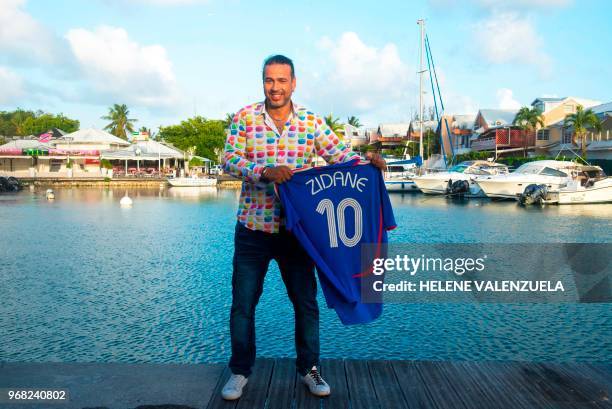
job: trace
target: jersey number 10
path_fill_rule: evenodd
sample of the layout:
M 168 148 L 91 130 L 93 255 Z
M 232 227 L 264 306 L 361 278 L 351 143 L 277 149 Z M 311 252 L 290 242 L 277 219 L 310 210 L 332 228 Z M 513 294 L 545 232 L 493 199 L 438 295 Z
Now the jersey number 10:
M 333 202 L 329 199 L 324 199 L 319 202 L 317 206 L 316 211 L 321 214 L 327 214 L 327 220 L 330 243 L 330 247 L 334 248 L 338 247 L 338 236 L 346 247 L 353 247 L 358 244 L 362 236 L 362 210 L 360 204 L 355 199 L 349 198 L 345 198 L 340 202 L 335 210 Z M 352 207 L 354 215 L 354 236 L 349 238 L 346 234 L 345 211 L 347 207 Z

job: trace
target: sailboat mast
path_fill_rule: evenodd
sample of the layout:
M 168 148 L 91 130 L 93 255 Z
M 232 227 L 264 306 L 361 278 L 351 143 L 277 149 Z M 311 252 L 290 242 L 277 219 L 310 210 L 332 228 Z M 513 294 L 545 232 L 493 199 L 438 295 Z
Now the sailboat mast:
M 420 125 L 419 142 L 419 155 L 423 160 L 423 116 L 423 76 L 425 72 L 424 67 L 423 59 L 424 45 L 424 41 L 425 21 L 422 19 L 418 19 L 417 23 L 420 27 L 420 38 L 419 57 L 420 61 L 419 74 L 419 120 Z

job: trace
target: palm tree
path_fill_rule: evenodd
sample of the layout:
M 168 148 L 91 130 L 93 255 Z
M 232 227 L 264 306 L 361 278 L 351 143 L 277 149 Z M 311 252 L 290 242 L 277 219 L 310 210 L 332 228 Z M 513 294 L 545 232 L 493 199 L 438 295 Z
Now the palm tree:
M 236 115 L 233 113 L 226 113 L 226 116 L 224 122 L 225 126 L 228 127 L 230 126 L 233 120 L 233 117 Z
M 110 106 L 108 115 L 101 117 L 101 119 L 112 121 L 104 129 L 116 136 L 121 138 L 127 140 L 127 132 L 133 132 L 134 130 L 133 123 L 138 121 L 135 119 L 129 118 L 129 108 L 124 104 L 114 104 L 112 108 Z
M 343 139 L 344 135 L 344 125 L 341 123 L 339 118 L 333 118 L 332 114 L 330 114 L 324 118 L 327 125 L 340 139 Z
M 526 149 L 527 143 L 527 131 L 536 132 L 538 125 L 544 128 L 544 119 L 542 115 L 542 111 L 537 108 L 522 107 L 518 112 L 515 117 L 512 124 L 517 126 L 524 131 L 525 135 L 525 142 L 524 149 Z
M 351 116 L 347 118 L 347 123 L 350 125 L 356 127 L 354 128 L 358 128 L 362 126 L 358 118 L 354 116 Z
M 575 113 L 567 115 L 564 120 L 565 127 L 574 127 L 574 134 L 571 142 L 576 145 L 576 137 L 580 137 L 581 147 L 581 153 L 582 159 L 586 159 L 586 138 L 587 130 L 601 131 L 602 126 L 600 120 L 594 112 L 590 109 L 584 110 L 583 105 L 578 105 Z

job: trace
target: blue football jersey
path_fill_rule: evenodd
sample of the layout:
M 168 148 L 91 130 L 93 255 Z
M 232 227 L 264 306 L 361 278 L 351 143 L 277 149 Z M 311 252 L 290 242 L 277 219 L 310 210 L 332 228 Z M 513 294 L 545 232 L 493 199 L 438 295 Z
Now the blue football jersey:
M 390 202 L 380 170 L 367 162 L 354 161 L 296 171 L 290 180 L 277 186 L 286 222 L 286 228 L 293 233 L 316 264 L 320 283 L 329 309 L 333 307 L 344 325 L 371 322 L 382 313 L 382 302 L 364 303 L 360 302 L 362 279 L 369 273 L 363 269 L 362 244 L 378 246 L 388 241 L 386 231 L 396 226 Z

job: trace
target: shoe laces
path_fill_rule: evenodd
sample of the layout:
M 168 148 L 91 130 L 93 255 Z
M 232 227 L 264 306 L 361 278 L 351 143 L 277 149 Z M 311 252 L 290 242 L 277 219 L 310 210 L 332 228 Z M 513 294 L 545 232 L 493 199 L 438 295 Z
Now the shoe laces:
M 314 368 L 310 370 L 309 375 L 315 382 L 316 385 L 324 385 L 325 383 L 321 376 L 316 368 Z

